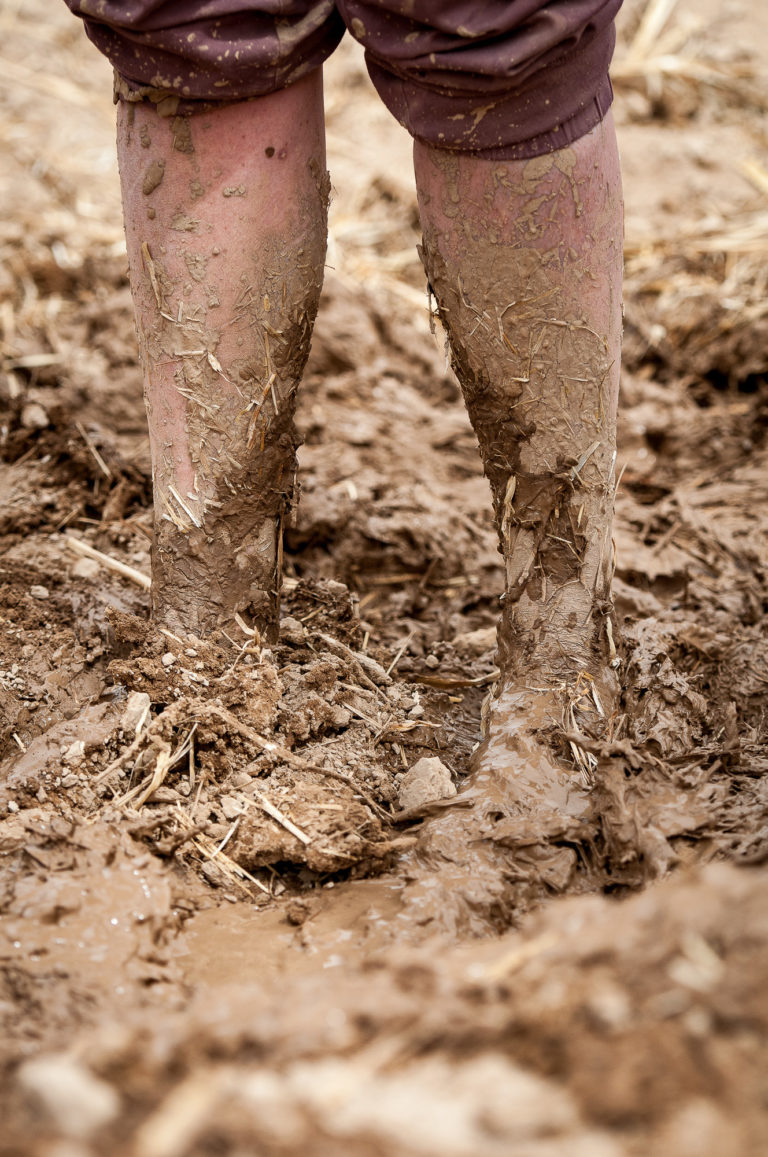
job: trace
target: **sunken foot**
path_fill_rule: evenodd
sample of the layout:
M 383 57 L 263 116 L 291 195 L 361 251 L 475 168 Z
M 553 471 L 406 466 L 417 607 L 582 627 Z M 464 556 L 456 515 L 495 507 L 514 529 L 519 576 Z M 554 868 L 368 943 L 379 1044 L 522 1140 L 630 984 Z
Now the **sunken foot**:
M 407 881 L 403 894 L 405 917 L 428 933 L 486 935 L 503 930 L 545 895 L 565 890 L 588 860 L 597 820 L 591 794 L 594 757 L 577 742 L 580 735 L 591 740 L 609 738 L 619 689 L 613 671 L 597 679 L 583 672 L 572 685 L 505 685 L 490 704 L 486 736 L 472 756 L 469 774 L 452 806 L 424 822 L 415 845 L 402 858 Z

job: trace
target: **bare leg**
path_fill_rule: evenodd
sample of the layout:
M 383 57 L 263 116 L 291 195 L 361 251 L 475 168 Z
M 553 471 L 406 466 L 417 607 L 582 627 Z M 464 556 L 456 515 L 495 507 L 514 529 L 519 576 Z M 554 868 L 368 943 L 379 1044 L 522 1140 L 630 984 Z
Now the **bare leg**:
M 424 259 L 490 484 L 507 579 L 499 633 L 500 684 L 490 711 L 488 739 L 475 760 L 471 789 L 477 797 L 471 820 L 458 811 L 432 824 L 427 842 L 444 858 L 466 859 L 468 841 L 514 844 L 516 830 L 524 844 L 537 834 L 535 823 L 518 832 L 517 820 L 547 815 L 541 835 L 585 811 L 586 799 L 577 776 L 560 766 L 545 741 L 548 732 L 568 718 L 583 727 L 611 710 L 616 680 L 609 666 L 615 435 L 621 325 L 622 210 L 619 164 L 611 117 L 571 147 L 527 162 L 486 161 L 415 144 L 415 162 L 424 240 Z
M 235 612 L 274 638 L 278 612 L 282 526 L 293 495 L 297 438 L 293 422 L 296 392 L 307 354 L 321 286 L 325 251 L 328 186 L 325 163 L 321 70 L 288 88 L 259 100 L 231 105 L 191 118 L 162 118 L 150 104 L 119 105 L 118 146 L 131 280 L 143 363 L 153 467 L 155 506 L 152 601 L 153 617 L 171 629 L 203 635 L 232 624 Z

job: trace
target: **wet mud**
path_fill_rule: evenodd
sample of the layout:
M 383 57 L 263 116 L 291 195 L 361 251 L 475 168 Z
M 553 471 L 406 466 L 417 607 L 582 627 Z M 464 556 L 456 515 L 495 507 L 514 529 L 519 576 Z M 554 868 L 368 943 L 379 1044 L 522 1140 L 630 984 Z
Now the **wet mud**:
M 32 0 L 5 16 L 9 75 L 50 35 L 67 66 L 54 93 L 42 71 L 0 86 L 0 129 L 9 156 L 0 187 L 8 211 L 0 225 L 0 1023 L 0 1152 L 17 1157 L 178 1157 L 214 1153 L 488 1157 L 756 1155 L 763 1152 L 768 1098 L 768 908 L 767 574 L 768 542 L 768 369 L 759 299 L 765 264 L 759 228 L 766 194 L 722 160 L 699 163 L 725 127 L 746 158 L 760 152 L 753 103 L 739 105 L 736 87 L 700 88 L 693 110 L 679 76 L 662 106 L 617 72 L 616 116 L 628 198 L 625 345 L 615 470 L 594 451 L 572 478 L 585 447 L 565 447 L 562 487 L 542 495 L 520 461 L 512 506 L 506 468 L 486 478 L 457 379 L 430 330 L 413 189 L 400 179 L 410 147 L 380 112 L 354 46 L 343 46 L 328 81 L 329 165 L 336 184 L 325 285 L 297 412 L 300 502 L 286 522 L 280 640 L 234 631 L 206 638 L 193 607 L 182 625 L 151 621 L 152 474 L 118 200 L 108 82 L 65 10 L 49 26 Z M 553 532 L 587 554 L 589 537 L 571 517 L 589 481 L 616 494 L 613 614 L 598 606 L 595 646 L 567 691 L 538 675 L 502 689 L 495 702 L 510 724 L 480 748 L 484 703 L 499 677 L 496 625 L 508 583 L 498 536 Z M 152 132 L 135 132 L 144 209 L 171 186 Z M 198 234 L 178 231 L 193 296 L 210 273 L 195 257 Z M 545 568 L 566 581 L 573 561 L 539 539 Z M 648 151 L 667 149 L 680 164 L 649 180 Z M 622 37 L 630 41 L 639 27 L 638 5 L 626 4 Z M 532 569 L 523 585 L 529 607 L 545 596 Z M 432 286 L 441 289 L 434 244 L 427 239 Z M 355 123 L 368 107 L 377 145 Z M 186 186 L 191 218 L 206 191 Z M 572 197 L 571 170 L 530 179 L 558 179 Z M 575 345 L 585 364 L 595 353 L 585 335 Z M 751 45 L 768 32 L 752 13 Z M 222 380 L 206 358 L 205 389 Z

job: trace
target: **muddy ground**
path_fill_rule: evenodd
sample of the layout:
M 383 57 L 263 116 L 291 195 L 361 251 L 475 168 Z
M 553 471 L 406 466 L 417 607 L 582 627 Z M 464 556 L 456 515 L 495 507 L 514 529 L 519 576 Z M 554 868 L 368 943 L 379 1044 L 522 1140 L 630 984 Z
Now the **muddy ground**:
M 757 6 L 680 3 L 659 28 L 632 2 L 624 8 L 615 75 L 627 204 L 627 276 L 615 591 L 623 694 L 611 739 L 573 772 L 590 781 L 594 810 L 581 831 L 509 832 L 506 892 L 491 935 L 475 937 L 471 918 L 413 902 L 408 854 L 429 814 L 408 805 L 405 774 L 421 757 L 440 758 L 460 788 L 495 668 L 494 628 L 502 580 L 486 485 L 456 384 L 428 324 L 407 138 L 376 102 L 355 47 L 346 43 L 328 68 L 329 159 L 335 190 L 326 287 L 302 399 L 301 505 L 287 534 L 282 642 L 266 650 L 245 636 L 215 647 L 159 633 L 147 620 L 151 513 L 148 454 L 116 184 L 109 74 L 63 6 L 8 0 L 0 4 L 0 307 L 2 423 L 0 449 L 0 758 L 0 1153 L 46 1157 L 297 1154 L 604 1156 L 764 1154 L 768 1129 L 768 777 L 768 441 L 768 136 L 768 16 Z M 131 569 L 126 577 L 84 553 L 83 543 Z

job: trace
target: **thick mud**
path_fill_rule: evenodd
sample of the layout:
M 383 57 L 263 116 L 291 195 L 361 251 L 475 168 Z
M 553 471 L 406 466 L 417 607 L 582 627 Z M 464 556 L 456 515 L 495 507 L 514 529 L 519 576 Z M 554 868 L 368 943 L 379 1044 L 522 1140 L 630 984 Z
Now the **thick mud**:
M 109 76 L 70 17 L 30 0 L 2 12 L 0 292 L 0 621 L 4 638 L 0 663 L 0 1153 L 46 1157 L 221 1154 L 508 1155 L 523 1157 L 760 1154 L 765 1147 L 768 1057 L 768 868 L 768 626 L 768 366 L 764 337 L 766 157 L 758 110 L 768 88 L 760 53 L 768 32 L 760 12 L 734 20 L 718 43 L 684 22 L 700 10 L 684 4 L 661 33 L 643 33 L 639 5 L 625 5 L 615 107 L 627 197 L 627 282 L 616 492 L 614 612 L 599 641 L 621 684 L 615 709 L 586 672 L 567 703 L 536 681 L 524 688 L 525 726 L 506 740 L 522 802 L 492 815 L 468 764 L 481 735 L 481 708 L 498 675 L 495 629 L 505 583 L 489 488 L 456 380 L 431 333 L 406 139 L 374 100 L 354 46 L 344 46 L 328 73 L 329 166 L 335 186 L 325 287 L 298 408 L 300 503 L 286 531 L 281 639 L 268 643 L 242 629 L 211 639 L 148 621 L 152 506 L 150 458 L 117 192 Z M 546 797 L 536 810 L 524 776 L 541 756 L 530 749 L 530 726 L 551 755 Z M 167 180 L 147 145 L 144 201 L 160 198 Z M 503 709 L 521 714 L 516 688 Z

